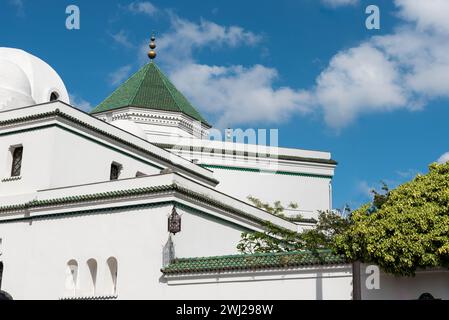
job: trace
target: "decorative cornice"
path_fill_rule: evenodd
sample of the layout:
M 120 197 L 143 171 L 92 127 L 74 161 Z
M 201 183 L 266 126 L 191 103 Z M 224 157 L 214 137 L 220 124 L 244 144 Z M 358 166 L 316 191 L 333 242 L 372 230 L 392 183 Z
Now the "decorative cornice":
M 214 184 L 218 184 L 220 182 L 215 179 L 211 178 L 179 165 L 168 159 L 127 141 L 105 131 L 99 129 L 62 112 L 58 108 L 54 111 L 39 114 L 0 121 L 0 127 L 5 126 L 26 122 L 51 118 L 55 117 L 59 117 L 73 123 L 95 132 L 115 141 L 139 151 L 143 153 L 159 160 L 171 166 L 182 170 L 194 175 L 199 176 L 208 181 Z
M 77 297 L 68 297 L 60 298 L 59 300 L 65 301 L 84 300 L 114 300 L 118 299 L 118 296 L 116 295 L 106 295 L 102 296 L 89 296 L 81 297 L 83 296 Z
M 296 223 L 305 223 L 312 224 L 316 224 L 319 222 L 316 219 L 312 218 L 293 218 L 287 217 L 286 219 L 291 222 Z
M 174 114 L 160 114 L 161 111 L 155 110 L 144 109 L 137 107 L 125 107 L 117 110 L 113 110 L 99 114 L 95 114 L 94 116 L 107 122 L 109 118 L 105 115 L 113 113 L 112 114 L 110 121 L 123 120 L 127 120 L 142 124 L 152 124 L 169 126 L 174 128 L 178 128 L 185 131 L 194 136 L 207 137 L 209 127 L 203 123 L 199 126 L 195 126 L 194 124 L 196 120 L 182 113 Z
M 266 222 L 264 220 L 241 210 L 240 210 L 204 195 L 186 189 L 175 184 L 135 189 L 115 191 L 93 194 L 43 200 L 33 200 L 27 203 L 0 207 L 0 215 L 5 213 L 36 209 L 48 207 L 66 205 L 89 202 L 104 201 L 108 200 L 119 199 L 174 192 L 181 194 L 187 197 L 200 202 L 223 210 L 234 214 L 261 225 Z M 26 218 L 22 218 L 14 219 L 0 221 L 0 224 L 5 223 L 9 221 L 26 220 Z M 29 217 L 28 219 L 39 218 L 39 216 Z M 286 221 L 288 220 L 273 215 L 273 216 Z M 179 204 L 178 207 L 183 207 L 183 204 Z M 77 214 L 77 212 L 73 212 L 72 214 Z
M 16 177 L 11 177 L 2 179 L 1 182 L 11 182 L 20 180 L 23 178 L 20 176 L 14 176 Z
M 297 268 L 312 266 L 322 266 L 339 265 L 348 263 L 347 259 L 342 255 L 335 254 L 330 250 L 318 250 L 314 251 L 286 252 L 280 253 L 247 254 L 224 256 L 193 258 L 185 258 L 175 259 L 166 267 L 160 270 L 166 276 L 201 273 L 215 273 L 264 270 L 276 269 Z
M 253 157 L 262 158 L 262 159 L 266 158 L 272 160 L 282 160 L 304 162 L 334 165 L 334 166 L 339 165 L 337 161 L 330 159 L 323 159 L 317 158 L 303 157 L 284 155 L 279 155 L 275 154 L 271 155 L 267 154 L 262 157 L 259 157 L 258 153 L 245 151 L 246 152 L 240 152 L 236 150 L 231 150 L 221 149 L 223 155 L 236 156 Z M 183 150 L 187 150 L 191 152 L 203 152 L 206 150 L 213 150 L 215 156 L 217 153 L 217 148 L 209 147 L 203 147 L 189 146 L 169 144 L 157 143 L 153 143 L 153 144 L 165 149 L 172 149 L 178 147 Z
M 56 111 L 52 111 L 44 113 L 31 115 L 23 117 L 21 117 L 5 120 L 0 121 L 0 127 L 10 125 L 37 120 L 45 119 L 57 116 L 59 113 L 59 109 L 54 110 Z
M 332 179 L 333 177 L 334 176 L 326 175 L 310 174 L 304 173 L 285 171 L 263 170 L 262 169 L 248 168 L 233 166 L 215 165 L 201 164 L 199 165 L 205 168 L 214 169 L 232 170 L 237 171 L 251 172 L 260 173 L 269 173 L 273 174 L 282 175 L 299 176 L 317 178 L 328 179 Z

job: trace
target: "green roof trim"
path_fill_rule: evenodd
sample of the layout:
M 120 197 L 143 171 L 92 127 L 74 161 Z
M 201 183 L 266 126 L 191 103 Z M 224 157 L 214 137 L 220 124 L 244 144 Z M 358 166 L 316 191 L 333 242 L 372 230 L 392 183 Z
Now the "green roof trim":
M 25 203 L 5 206 L 0 206 L 0 217 L 5 215 L 5 213 L 42 208 L 89 202 L 106 201 L 125 198 L 135 198 L 141 196 L 160 194 L 164 194 L 174 192 L 181 194 L 189 198 L 226 211 L 260 225 L 264 224 L 265 220 L 221 202 L 199 193 L 194 192 L 176 184 L 172 184 L 170 185 L 165 185 L 142 188 L 104 192 L 101 193 L 89 194 L 44 200 L 33 200 Z M 286 219 L 279 217 L 267 212 L 267 213 L 280 219 L 290 222 Z M 1 224 L 9 220 L 0 221 Z M 10 220 L 17 220 L 13 218 Z
M 208 123 L 186 98 L 161 71 L 155 63 L 152 62 L 147 64 L 134 74 L 124 83 L 120 86 L 107 98 L 91 111 L 92 114 L 108 111 L 125 107 L 135 107 L 174 112 L 181 112 L 196 120 L 201 122 L 210 127 Z
M 299 176 L 314 178 L 329 179 L 333 180 L 333 176 L 329 175 L 325 175 L 313 174 L 295 172 L 287 171 L 279 171 L 267 170 L 252 168 L 237 167 L 231 166 L 217 165 L 199 164 L 201 167 L 211 169 L 215 169 L 230 170 L 246 172 L 263 173 L 282 175 Z
M 98 215 L 105 214 L 109 215 L 116 212 L 123 212 L 124 210 L 153 208 L 157 207 L 172 206 L 188 211 L 194 214 L 201 214 L 217 220 L 226 223 L 239 227 L 242 231 L 251 232 L 252 230 L 238 224 L 216 216 L 212 216 L 206 212 L 177 201 L 159 201 L 157 202 L 147 203 L 122 206 L 118 206 L 85 210 L 78 211 L 62 212 L 57 213 L 28 216 L 23 216 L 18 218 L 14 218 L 6 220 L 0 220 L 0 225 L 5 224 L 28 221 L 56 219 L 77 217 L 79 216 Z
M 250 271 L 267 269 L 294 268 L 309 266 L 326 265 L 335 265 L 348 263 L 347 259 L 342 255 L 335 254 L 330 250 L 319 250 L 315 252 L 307 251 L 279 253 L 247 254 L 197 258 L 182 258 L 173 260 L 169 265 L 160 271 L 167 275 L 200 273 L 214 273 L 242 271 Z
M 58 108 L 56 110 L 44 113 L 0 121 L 0 127 L 7 126 L 19 123 L 23 123 L 58 117 L 66 120 L 102 135 L 108 138 L 132 148 L 138 151 L 151 156 L 159 160 L 183 171 L 199 176 L 205 180 L 218 185 L 219 181 L 215 179 L 196 172 L 190 169 L 176 163 L 155 153 L 120 138 L 103 130 L 101 130 L 94 126 L 88 124 L 60 111 Z M 55 124 L 48 125 L 45 125 L 38 127 L 22 129 L 4 133 L 0 133 L 0 136 L 32 131 L 56 126 L 62 128 L 64 128 Z M 145 141 L 153 145 L 155 145 L 147 141 Z M 202 168 L 207 170 L 207 168 Z
M 200 147 L 177 145 L 172 144 L 156 143 L 152 143 L 155 145 L 165 149 L 173 149 L 177 148 L 182 147 L 182 150 L 193 152 L 212 152 L 216 155 L 221 154 L 225 155 L 242 156 L 250 156 L 265 159 L 286 160 L 290 161 L 307 162 L 323 164 L 334 165 L 334 166 L 338 165 L 338 162 L 332 159 L 327 159 L 304 157 L 292 156 L 279 154 L 275 154 L 271 155 L 263 153 L 259 154 L 252 152 L 246 152 L 248 151 L 241 152 L 236 150 L 216 149 L 208 147 Z M 217 151 L 220 150 L 220 152 Z

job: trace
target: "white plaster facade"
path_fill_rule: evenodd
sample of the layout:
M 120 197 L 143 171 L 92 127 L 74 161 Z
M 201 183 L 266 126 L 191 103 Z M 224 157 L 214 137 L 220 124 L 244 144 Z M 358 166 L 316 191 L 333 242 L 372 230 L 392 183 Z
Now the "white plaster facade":
M 125 109 L 116 114 L 103 113 L 93 117 L 66 104 L 67 100 L 50 102 L 45 89 L 57 87 L 62 98 L 66 95 L 65 87 L 44 63 L 30 69 L 29 61 L 37 61 L 21 51 L 0 49 L 0 62 L 13 74 L 15 83 L 5 78 L 2 88 L 17 92 L 15 103 L 0 111 L 0 261 L 3 265 L 2 290 L 6 290 L 15 299 L 82 299 L 86 297 L 120 299 L 352 299 L 352 267 L 345 263 L 264 268 L 259 270 L 208 272 L 166 275 L 160 270 L 166 265 L 167 247 L 173 248 L 176 258 L 208 257 L 237 254 L 236 246 L 243 231 L 263 231 L 262 222 L 268 221 L 294 232 L 305 226 L 272 215 L 249 204 L 246 197 L 252 195 L 266 201 L 298 202 L 303 218 L 316 218 L 318 210 L 332 209 L 332 193 L 331 182 L 336 165 L 330 153 L 206 140 L 208 126 L 198 125 L 187 116 L 180 114 L 163 114 L 159 111 Z M 362 292 L 365 299 L 392 298 L 415 299 L 423 291 L 431 292 L 437 297 L 448 298 L 448 273 L 440 271 L 418 274 L 416 279 L 395 279 L 382 274 L 380 290 Z M 168 218 L 174 206 L 181 217 L 182 231 L 171 237 L 174 246 L 169 246 Z M 20 175 L 12 175 L 13 150 L 23 147 Z M 111 164 L 120 166 L 119 180 L 110 180 Z

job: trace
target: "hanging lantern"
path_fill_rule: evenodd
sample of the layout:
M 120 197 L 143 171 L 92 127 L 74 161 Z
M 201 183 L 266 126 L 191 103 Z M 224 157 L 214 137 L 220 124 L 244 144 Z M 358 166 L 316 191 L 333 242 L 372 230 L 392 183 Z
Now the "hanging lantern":
M 181 231 L 181 217 L 177 212 L 175 207 L 174 206 L 171 214 L 168 219 L 168 231 L 173 234 L 175 235 L 177 233 Z

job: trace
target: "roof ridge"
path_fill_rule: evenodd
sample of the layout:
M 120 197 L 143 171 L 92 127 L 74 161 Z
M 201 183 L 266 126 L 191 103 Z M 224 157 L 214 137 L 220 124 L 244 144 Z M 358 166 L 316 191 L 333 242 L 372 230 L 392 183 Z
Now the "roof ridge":
M 166 82 L 166 78 L 162 72 L 156 64 L 154 62 L 154 67 L 157 72 L 157 74 L 163 83 L 165 87 L 169 93 L 171 98 L 173 101 L 173 102 L 179 110 L 180 112 L 185 113 L 183 109 L 181 108 L 173 95 L 172 91 L 171 91 Z
M 301 251 L 279 252 L 268 253 L 264 253 L 242 254 L 238 254 L 218 256 L 195 257 L 185 258 L 175 258 L 175 262 L 179 262 L 191 260 L 208 260 L 219 259 L 236 258 L 261 257 L 274 256 L 297 255 L 313 254 L 315 252 L 311 250 L 305 250 Z M 333 253 L 332 249 L 319 249 L 315 251 L 318 253 Z
M 275 253 L 267 253 L 244 255 L 246 254 L 214 257 L 175 259 L 167 266 L 160 270 L 165 275 L 169 275 L 196 273 L 210 273 L 217 274 L 229 272 L 241 272 L 247 270 L 266 270 L 282 268 L 302 268 L 308 266 L 325 266 L 347 264 L 348 260 L 344 255 L 335 253 L 329 249 L 318 249 L 316 255 L 310 250 Z
M 193 118 L 193 116 L 188 114 L 186 110 L 184 110 L 183 106 L 178 102 L 172 91 L 174 88 L 191 106 L 191 108 L 199 119 L 203 122 L 207 124 L 209 124 L 207 122 L 196 109 L 188 100 L 184 95 L 184 94 L 177 89 L 171 81 L 159 68 L 155 63 L 155 68 L 168 91 L 175 104 L 181 112 Z
M 136 89 L 133 96 L 130 100 L 129 104 L 132 105 L 137 96 L 137 95 L 141 88 L 143 84 L 145 79 L 147 76 L 147 72 L 144 72 L 144 77 L 140 80 L 140 84 L 139 85 Z M 123 85 L 125 85 L 133 76 L 139 72 L 145 70 L 143 69 L 148 69 L 151 63 L 152 62 L 148 63 L 127 80 Z
M 101 113 L 126 107 L 133 107 L 181 113 L 190 119 L 198 121 L 209 127 L 212 127 L 200 113 L 190 102 L 183 93 L 179 91 L 169 78 L 159 68 L 156 63 L 150 62 L 145 65 L 136 72 L 91 111 L 91 114 Z
M 110 95 L 109 95 L 104 99 L 94 108 L 88 113 L 90 114 L 94 113 L 95 110 L 103 105 L 103 103 L 112 97 L 121 87 L 125 85 L 133 79 L 145 66 L 141 68 L 140 68 L 129 77 L 126 81 L 115 88 L 116 89 L 112 91 Z M 97 112 L 102 112 L 105 110 L 101 110 Z M 137 90 L 136 89 L 135 95 L 137 94 Z

